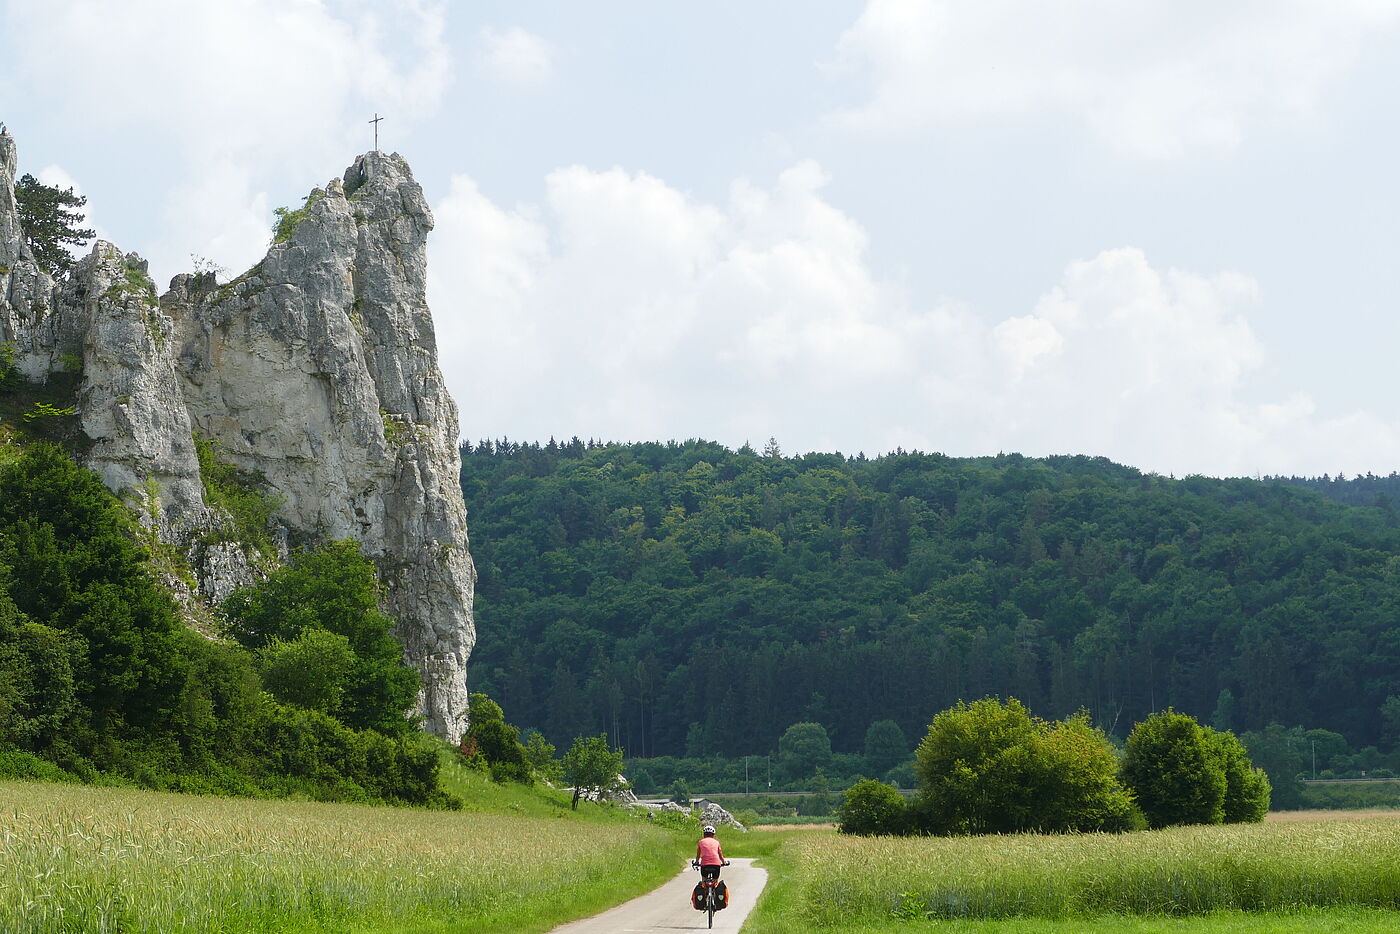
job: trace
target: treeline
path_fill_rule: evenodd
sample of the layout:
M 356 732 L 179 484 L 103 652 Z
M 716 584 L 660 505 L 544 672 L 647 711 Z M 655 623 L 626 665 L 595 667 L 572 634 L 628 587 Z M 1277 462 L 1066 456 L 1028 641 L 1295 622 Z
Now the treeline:
M 1385 476 L 1379 476 L 1369 473 L 1348 478 L 1344 475 L 1315 477 L 1281 476 L 1263 478 L 1267 481 L 1280 481 L 1314 490 L 1338 502 L 1354 506 L 1371 506 L 1392 512 L 1400 499 L 1400 473 L 1393 472 Z
M 1120 755 L 1104 732 L 1092 726 L 1083 712 L 1052 722 L 1033 717 L 1020 701 L 985 698 L 937 713 L 915 755 L 919 793 L 910 804 L 891 786 L 869 778 L 846 790 L 840 812 L 840 832 L 866 835 L 919 834 L 952 835 L 1036 832 L 1115 832 L 1182 825 L 1258 822 L 1268 813 L 1271 788 L 1266 774 L 1251 763 L 1236 735 L 1201 726 L 1192 717 L 1167 709 L 1134 726 Z
M 438 788 L 439 755 L 406 716 L 418 691 L 418 676 L 402 662 L 402 651 L 390 634 L 391 620 L 378 611 L 378 586 L 373 567 L 350 542 L 298 554 L 261 584 L 234 593 L 226 604 L 231 638 L 211 639 L 185 627 L 171 594 L 157 579 L 149 558 L 165 546 L 140 530 L 131 514 L 91 472 L 80 468 L 58 447 L 38 443 L 20 452 L 13 442 L 1 449 L 0 474 L 0 776 L 126 784 L 190 792 L 269 796 L 297 794 L 313 798 L 442 806 L 460 805 Z
M 635 757 L 769 754 L 790 724 L 823 724 L 837 753 L 858 753 L 870 724 L 891 717 L 908 737 L 922 735 L 933 713 L 966 698 L 1014 695 L 1057 720 L 1085 707 L 1098 726 L 1122 738 L 1134 723 L 1170 706 L 1223 730 L 1260 731 L 1273 722 L 1335 731 L 1354 748 L 1396 746 L 1400 722 L 1381 713 L 1387 699 L 1400 693 L 1400 522 L 1389 508 L 1349 508 L 1286 481 L 1157 477 L 1095 457 L 953 457 L 901 452 L 873 459 L 827 453 L 784 458 L 773 443 L 762 452 L 707 443 L 583 444 L 464 444 L 462 486 L 468 501 L 479 579 L 473 687 L 499 699 L 515 721 L 561 744 L 578 735 L 605 731 Z

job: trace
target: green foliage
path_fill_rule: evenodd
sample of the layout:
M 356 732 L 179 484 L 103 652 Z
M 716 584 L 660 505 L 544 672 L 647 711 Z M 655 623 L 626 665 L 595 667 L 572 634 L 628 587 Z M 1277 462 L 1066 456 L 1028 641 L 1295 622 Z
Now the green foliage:
M 35 403 L 33 409 L 23 414 L 24 422 L 31 422 L 43 418 L 70 416 L 76 414 L 76 408 L 72 406 L 59 407 L 47 402 L 41 401 Z
M 1251 763 L 1247 750 L 1233 733 L 1206 728 L 1206 735 L 1215 759 L 1221 764 L 1226 780 L 1226 788 L 1223 803 L 1223 823 L 1261 822 L 1269 810 L 1271 799 L 1271 787 L 1266 773 Z
M 689 807 L 691 804 L 691 793 L 687 782 L 682 778 L 677 778 L 671 785 L 668 795 L 670 801 L 684 807 Z
M 281 496 L 269 492 L 267 481 L 258 473 L 238 469 L 224 457 L 222 446 L 216 441 L 195 436 L 194 443 L 206 504 L 228 515 L 230 525 L 219 532 L 219 540 L 240 542 L 268 559 L 276 555 L 276 548 L 270 532 L 270 521 L 282 502 Z
M 72 369 L 50 372 L 44 382 L 31 382 L 25 379 L 15 364 L 17 353 L 12 343 L 0 344 L 0 460 L 9 459 L 7 455 L 16 453 L 25 442 L 44 441 L 59 444 L 73 451 L 84 451 L 91 441 L 83 434 L 80 420 L 66 417 L 76 414 L 78 389 L 81 381 L 81 370 Z
M 781 773 L 790 779 L 806 779 L 828 766 L 832 759 L 831 743 L 825 728 L 818 723 L 805 722 L 792 724 L 783 734 L 778 743 L 778 762 Z
M 386 410 L 381 409 L 381 418 L 386 441 L 392 445 L 401 445 L 412 436 L 412 429 L 399 417 L 394 416 Z
M 1361 782 L 1307 784 L 1300 793 L 1296 806 L 1302 809 L 1339 810 L 1362 809 L 1387 809 L 1400 811 L 1400 781 L 1365 781 Z
M 264 581 L 237 590 L 223 603 L 230 635 L 247 648 L 261 649 L 275 640 L 294 641 L 308 631 L 320 630 L 344 637 L 355 659 L 344 681 L 339 717 L 347 726 L 399 736 L 413 728 L 405 713 L 415 704 L 420 681 L 416 673 L 403 662 L 402 649 L 391 633 L 393 621 L 379 609 L 380 587 L 373 565 L 360 552 L 357 542 L 342 541 L 294 554 L 287 565 L 272 572 Z
M 490 722 L 503 722 L 505 718 L 501 706 L 484 693 L 474 692 L 469 694 L 469 704 L 468 717 L 470 722 L 474 725 Z
M 479 757 L 496 782 L 514 781 L 529 784 L 533 779 L 532 768 L 520 739 L 519 729 L 505 722 L 503 710 L 482 692 L 469 695 L 469 711 L 470 729 L 463 741 L 463 748 L 471 750 L 471 757 Z
M 1185 824 L 1211 824 L 1224 822 L 1227 785 L 1225 766 L 1219 754 L 1220 747 L 1192 717 L 1168 709 L 1137 724 L 1127 740 L 1122 770 L 1124 781 L 1132 790 L 1151 827 L 1155 828 Z
M 882 775 L 910 758 L 910 747 L 903 731 L 894 720 L 884 719 L 873 722 L 866 731 L 864 743 L 864 753 L 868 768 L 872 774 Z
M 26 242 L 40 267 L 50 275 L 56 277 L 72 266 L 72 260 L 66 246 L 80 246 L 95 237 L 94 230 L 79 228 L 86 215 L 78 209 L 86 205 L 87 197 L 75 195 L 73 188 L 61 189 L 43 184 L 26 172 L 16 181 L 15 194 L 21 228 Z
M 1271 723 L 1263 730 L 1248 732 L 1240 736 L 1251 759 L 1266 773 L 1271 789 L 1272 806 L 1281 809 L 1294 809 L 1303 805 L 1303 787 L 1300 780 L 1308 766 L 1311 740 L 1299 726 L 1288 730 L 1278 723 Z
M 413 698 L 417 678 L 374 692 L 401 675 L 380 673 L 388 622 L 345 611 L 344 633 L 314 626 L 261 641 L 257 657 L 236 643 L 214 642 L 182 626 L 170 596 L 153 578 L 134 518 L 97 479 L 53 446 L 36 442 L 0 467 L 0 775 L 139 785 L 207 794 L 281 795 L 450 807 L 456 802 L 437 787 L 438 753 L 409 729 L 401 714 Z M 337 620 L 317 598 L 342 586 L 365 588 L 363 559 L 347 548 L 333 546 L 292 571 L 299 590 L 276 577 L 267 600 L 256 589 L 240 596 L 247 605 L 267 609 L 290 592 L 307 600 L 311 620 Z M 367 706 L 376 697 L 389 699 L 377 713 Z M 340 571 L 334 582 L 315 578 Z
M 305 198 L 301 207 L 294 209 L 279 207 L 274 210 L 274 214 L 277 219 L 273 230 L 273 243 L 278 244 L 288 241 L 308 215 L 311 207 L 325 197 L 325 192 L 318 188 L 312 190 Z
M 180 692 L 178 621 L 171 598 L 149 577 L 142 553 L 132 539 L 132 519 L 92 473 L 80 469 L 57 447 L 36 443 L 21 458 L 0 469 L 0 562 L 14 570 L 8 590 L 19 612 L 59 632 L 76 647 L 73 669 L 74 697 L 91 718 L 82 728 L 102 732 L 120 725 L 150 729 L 165 719 Z
M 291 640 L 273 639 L 257 650 L 258 666 L 264 687 L 281 702 L 322 712 L 334 716 L 340 713 L 357 657 L 345 635 L 308 627 Z
M 859 753 L 871 722 L 891 718 L 912 742 L 921 736 L 932 712 L 987 693 L 1015 694 L 1043 715 L 1060 719 L 1084 707 L 1099 727 L 1119 734 L 1166 704 L 1239 733 L 1264 730 L 1270 722 L 1304 723 L 1342 733 L 1357 751 L 1376 743 L 1384 756 L 1400 738 L 1377 713 L 1388 696 L 1400 696 L 1400 639 L 1392 607 L 1400 604 L 1400 514 L 1374 506 L 1343 506 L 1286 482 L 1194 477 L 1176 480 L 1085 457 L 949 457 L 933 454 L 764 456 L 703 441 L 614 445 L 575 441 L 534 444 L 501 441 L 463 447 L 462 487 L 472 514 L 480 639 L 472 657 L 479 684 L 504 702 L 520 726 L 534 726 L 556 744 L 605 729 L 636 757 L 766 755 L 792 723 L 815 720 L 827 728 L 836 755 Z
M 904 799 L 892 786 L 873 779 L 860 781 L 847 789 L 838 813 L 840 832 L 844 834 L 869 835 L 896 835 L 905 832 L 907 825 L 907 805 Z
M 536 730 L 530 730 L 524 744 L 525 760 L 533 775 L 544 781 L 553 783 L 561 778 L 561 765 L 555 757 L 556 749 Z
M 159 304 L 155 285 L 142 264 L 129 258 L 124 262 L 122 278 L 114 282 L 105 293 L 105 297 L 114 301 L 135 300 L 149 310 L 154 310 Z M 154 318 L 147 317 L 145 321 L 147 329 L 155 343 L 163 346 L 164 336 Z
M 562 760 L 562 779 L 574 788 L 571 809 L 576 809 L 580 799 L 586 797 L 602 798 L 619 789 L 623 758 L 622 751 L 609 746 L 606 733 L 593 737 L 577 737 Z
M 1132 799 L 1117 781 L 1117 759 L 1107 737 L 1080 714 L 1053 724 L 1033 717 L 1021 702 L 1013 698 L 1004 702 L 991 698 L 960 704 L 935 716 L 915 755 L 920 791 L 913 820 L 918 830 L 938 834 L 1006 833 L 1030 830 L 1052 831 L 1131 830 L 1134 824 Z
M 307 780 L 311 788 L 326 789 L 329 799 L 355 801 L 384 800 L 392 803 L 446 806 L 454 804 L 437 787 L 437 776 L 440 765 L 436 750 L 415 734 L 388 736 L 374 730 L 356 730 L 319 711 L 289 706 L 274 707 L 259 723 L 255 741 L 262 763 L 276 774 L 292 779 L 284 786 L 290 791 L 298 788 L 297 779 Z
M 60 631 L 28 620 L 8 595 L 8 568 L 0 564 L 0 742 L 28 748 L 49 748 L 60 735 L 62 728 L 78 710 L 73 670 L 80 661 L 79 645 Z

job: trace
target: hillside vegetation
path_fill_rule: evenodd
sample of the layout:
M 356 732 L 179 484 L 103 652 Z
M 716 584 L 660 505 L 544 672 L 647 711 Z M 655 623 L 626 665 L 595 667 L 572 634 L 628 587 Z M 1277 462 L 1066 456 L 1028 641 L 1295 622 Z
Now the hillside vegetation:
M 189 573 L 177 551 L 161 542 L 92 472 L 78 467 L 71 455 L 85 445 L 67 398 L 74 384 L 71 375 L 42 385 L 22 381 L 10 366 L 10 353 L 0 346 L 0 776 L 132 785 L 195 792 L 381 802 L 448 807 L 461 803 L 438 787 L 439 757 L 407 717 L 419 683 L 389 632 L 394 622 L 378 610 L 380 591 L 374 568 L 353 543 L 335 543 L 294 554 L 288 565 L 230 597 L 228 637 L 214 639 L 187 626 L 164 579 Z
M 870 724 L 892 717 L 907 737 L 920 736 L 933 713 L 965 698 L 1012 694 L 1052 719 L 1086 707 L 1097 724 L 1120 738 L 1149 713 L 1172 706 L 1218 728 L 1258 732 L 1274 721 L 1335 731 L 1354 747 L 1395 745 L 1400 721 L 1400 652 L 1400 517 L 1386 506 L 1351 508 L 1285 481 L 1161 477 L 1094 458 L 1001 456 L 965 459 L 911 452 L 874 458 L 736 450 L 705 442 L 590 445 L 571 443 L 464 445 L 462 477 L 480 575 L 473 687 L 497 697 L 517 724 L 538 727 L 553 741 L 605 730 L 633 756 L 764 755 L 794 722 L 820 722 L 838 754 L 859 752 Z

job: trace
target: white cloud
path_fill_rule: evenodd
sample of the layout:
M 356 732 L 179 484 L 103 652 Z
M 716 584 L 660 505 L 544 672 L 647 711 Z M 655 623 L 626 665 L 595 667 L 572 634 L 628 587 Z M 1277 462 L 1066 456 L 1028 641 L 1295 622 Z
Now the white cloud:
M 99 140 L 121 139 L 178 154 L 183 170 L 173 177 L 163 212 L 172 223 L 232 217 L 228 224 L 203 221 L 197 239 L 175 227 L 167 240 L 150 248 L 153 261 L 167 273 L 187 266 L 192 250 L 239 270 L 255 259 L 267 245 L 267 184 L 294 175 L 316 179 L 346 153 L 368 149 L 372 134 L 365 122 L 373 110 L 388 112 L 399 127 L 433 114 L 451 78 L 451 55 L 443 40 L 443 7 L 418 0 L 314 2 L 310 0 L 135 0 L 115 6 L 102 0 L 53 0 L 10 6 L 6 23 L 10 48 L 20 50 L 8 67 L 13 75 L 63 109 L 66 120 L 83 124 Z M 247 219 L 255 211 L 263 216 L 256 235 Z M 212 204 L 190 203 L 190 197 L 212 197 Z
M 496 81 L 506 84 L 528 87 L 542 85 L 552 78 L 555 54 L 554 46 L 546 40 L 519 27 L 497 30 L 488 26 L 481 29 L 477 63 L 479 69 Z
M 867 265 L 865 231 L 821 196 L 826 176 L 811 162 L 785 171 L 770 188 L 739 180 L 724 204 L 705 203 L 645 173 L 572 167 L 550 173 L 543 205 L 500 208 L 461 175 L 435 211 L 439 224 L 431 245 L 430 282 L 444 369 L 462 407 L 464 436 L 538 438 L 573 435 L 622 440 L 701 436 L 734 444 L 777 436 L 787 450 L 883 451 L 899 446 L 967 455 L 1005 451 L 1099 454 L 1159 472 L 1232 474 L 1380 470 L 1400 460 L 1400 426 L 1366 413 L 1324 416 L 1302 388 L 1280 401 L 1248 403 L 1249 379 L 1268 359 L 1245 314 L 1260 300 L 1256 282 L 1233 272 L 1208 276 L 1154 267 L 1140 250 L 1122 247 L 1070 265 L 1033 308 L 999 318 L 950 301 L 926 311 L 913 308 L 902 289 L 878 280 Z
M 831 73 L 868 83 L 869 97 L 861 106 L 833 115 L 837 123 L 854 128 L 896 131 L 929 123 L 1042 114 L 1082 122 L 1112 148 L 1150 158 L 1170 158 L 1193 152 L 1230 150 L 1256 125 L 1309 119 L 1328 83 L 1351 65 L 1367 40 L 1400 24 L 1398 0 L 1340 0 L 1328 4 L 1301 0 L 1225 3 L 1214 0 L 1066 0 L 1052 4 L 1019 0 L 869 0 L 858 20 L 840 39 Z

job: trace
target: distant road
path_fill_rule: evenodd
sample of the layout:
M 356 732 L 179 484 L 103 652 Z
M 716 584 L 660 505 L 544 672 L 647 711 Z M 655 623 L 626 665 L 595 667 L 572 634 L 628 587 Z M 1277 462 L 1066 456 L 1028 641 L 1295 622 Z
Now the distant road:
M 717 801 L 724 798 L 745 797 L 764 797 L 783 798 L 787 797 L 798 798 L 812 797 L 817 793 L 811 792 L 780 792 L 758 791 L 747 792 L 739 791 L 723 792 L 691 793 L 691 799 L 705 799 Z M 669 800 L 669 797 L 653 796 L 640 796 L 641 802 L 660 803 Z M 900 794 L 910 798 L 917 794 L 917 789 L 896 789 Z M 838 798 L 844 793 L 839 791 L 830 791 L 827 796 L 834 798 Z
M 593 917 L 558 927 L 550 934 L 647 934 L 657 932 L 668 934 L 680 930 L 706 930 L 706 914 L 691 908 L 690 894 L 700 874 L 690 869 L 688 863 L 681 873 L 656 890 Z M 766 884 L 767 871 L 753 867 L 753 859 L 732 859 L 732 865 L 724 869 L 722 877 L 730 891 L 730 906 L 715 915 L 713 931 L 738 932 Z

